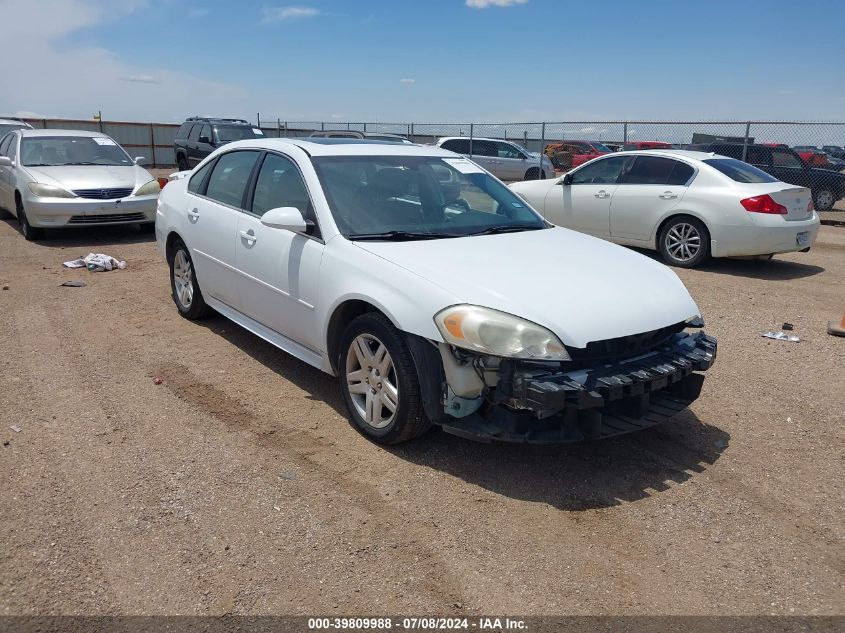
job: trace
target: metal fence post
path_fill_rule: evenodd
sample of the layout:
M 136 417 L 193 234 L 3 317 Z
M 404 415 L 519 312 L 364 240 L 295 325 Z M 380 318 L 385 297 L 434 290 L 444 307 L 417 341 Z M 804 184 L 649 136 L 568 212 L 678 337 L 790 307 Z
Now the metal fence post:
M 157 167 L 156 161 L 155 148 L 155 138 L 153 122 L 149 124 L 150 132 L 150 142 L 152 157 L 152 165 L 154 168 Z
M 410 124 L 410 129 L 409 140 L 413 141 L 413 137 L 415 136 L 414 128 L 414 124 L 412 121 Z
M 626 121 L 623 126 L 623 146 L 628 143 L 628 122 Z
M 474 128 L 474 124 L 470 122 L 470 134 L 469 153 L 469 157 L 472 158 L 473 156 L 473 148 Z
M 286 139 L 288 136 L 288 123 L 286 122 L 284 122 L 284 135 Z
M 324 131 L 325 129 L 325 123 L 323 122 L 320 123 L 321 126 L 321 130 Z
M 98 115 L 99 129 L 100 133 L 103 133 L 104 127 L 103 128 L 102 111 L 100 110 L 98 111 Z
M 363 132 L 366 133 L 367 131 L 367 124 L 365 121 L 363 124 Z
M 750 132 L 751 122 L 747 122 L 746 127 L 743 145 L 742 158 L 742 162 L 746 162 L 747 152 L 750 136 Z
M 543 158 L 545 157 L 545 132 L 546 124 L 544 121 L 541 125 L 541 131 L 540 154 L 540 164 L 538 176 L 538 179 L 545 179 L 545 174 L 543 166 L 544 164 Z

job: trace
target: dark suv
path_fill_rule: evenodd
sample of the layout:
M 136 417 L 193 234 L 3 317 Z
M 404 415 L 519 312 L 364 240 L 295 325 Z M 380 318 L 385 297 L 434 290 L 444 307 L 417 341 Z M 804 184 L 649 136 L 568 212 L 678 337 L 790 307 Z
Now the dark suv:
M 750 144 L 747 148 L 745 161 L 787 183 L 811 189 L 815 208 L 820 211 L 830 210 L 837 201 L 845 196 L 845 175 L 832 170 L 809 166 L 793 149 L 782 146 Z M 743 155 L 743 143 L 705 143 L 693 145 L 691 149 L 714 153 L 741 160 Z
M 176 161 L 180 171 L 190 170 L 216 149 L 230 142 L 247 139 L 260 138 L 264 136 L 262 131 L 245 120 L 237 119 L 198 117 L 189 117 L 180 127 L 174 141 L 174 146 Z

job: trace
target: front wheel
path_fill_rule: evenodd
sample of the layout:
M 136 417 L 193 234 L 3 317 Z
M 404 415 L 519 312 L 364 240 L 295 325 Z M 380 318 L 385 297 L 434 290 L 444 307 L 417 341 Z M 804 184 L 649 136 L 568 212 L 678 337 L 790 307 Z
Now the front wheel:
M 16 211 L 22 235 L 28 241 L 32 241 L 40 239 L 44 237 L 44 229 L 32 226 L 29 222 L 24 209 L 21 198 L 16 198 Z
M 710 257 L 710 238 L 708 230 L 700 220 L 689 216 L 679 216 L 668 221 L 661 231 L 658 240 L 658 249 L 665 262 L 670 265 L 685 268 L 694 268 Z
M 381 313 L 366 313 L 354 319 L 347 327 L 342 337 L 337 366 L 342 394 L 353 426 L 368 438 L 383 444 L 395 444 L 415 438 L 426 432 L 431 425 L 423 410 L 416 367 L 402 333 Z
M 199 320 L 209 315 L 211 310 L 205 302 L 196 277 L 191 257 L 185 244 L 180 239 L 172 246 L 169 259 L 172 295 L 174 301 L 181 315 L 190 320 Z
M 529 180 L 536 180 L 539 178 L 546 178 L 539 168 L 531 168 L 527 170 L 524 176 L 524 180 L 528 181 Z
M 814 197 L 815 198 L 814 203 L 816 210 L 822 211 L 826 211 L 832 208 L 836 201 L 836 197 L 833 191 L 830 189 L 825 188 L 816 191 Z

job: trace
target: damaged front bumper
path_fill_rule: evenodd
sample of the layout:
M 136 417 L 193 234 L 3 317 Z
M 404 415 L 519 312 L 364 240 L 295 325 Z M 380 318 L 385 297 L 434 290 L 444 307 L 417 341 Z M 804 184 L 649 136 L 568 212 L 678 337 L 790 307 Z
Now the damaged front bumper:
M 568 371 L 562 369 L 552 370 L 542 363 L 502 360 L 498 368 L 498 383 L 486 396 L 484 404 L 462 418 L 451 415 L 441 416 L 437 422 L 449 433 L 476 440 L 539 443 L 558 443 L 603 438 L 639 430 L 664 422 L 684 409 L 699 396 L 703 380 L 702 372 L 710 368 L 715 360 L 717 348 L 716 339 L 701 332 L 679 332 L 657 348 L 635 357 L 619 361 L 601 363 Z

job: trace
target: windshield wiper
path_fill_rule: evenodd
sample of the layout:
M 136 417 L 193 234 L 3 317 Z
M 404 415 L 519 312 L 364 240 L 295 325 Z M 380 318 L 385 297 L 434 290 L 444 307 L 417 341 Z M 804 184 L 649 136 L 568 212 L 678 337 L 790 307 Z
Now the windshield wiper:
M 60 166 L 82 166 L 93 165 L 106 166 L 104 165 L 99 163 L 91 162 L 69 162 L 58 165 Z
M 527 225 L 501 225 L 499 226 L 493 226 L 478 232 L 469 234 L 472 235 L 486 235 L 516 232 L 538 230 L 546 228 L 545 226 Z
M 347 236 L 349 240 L 374 241 L 378 241 L 382 240 L 386 241 L 421 240 L 462 237 L 465 236 L 461 234 L 449 233 L 411 232 L 409 231 L 393 230 L 379 233 L 371 233 L 351 234 Z

